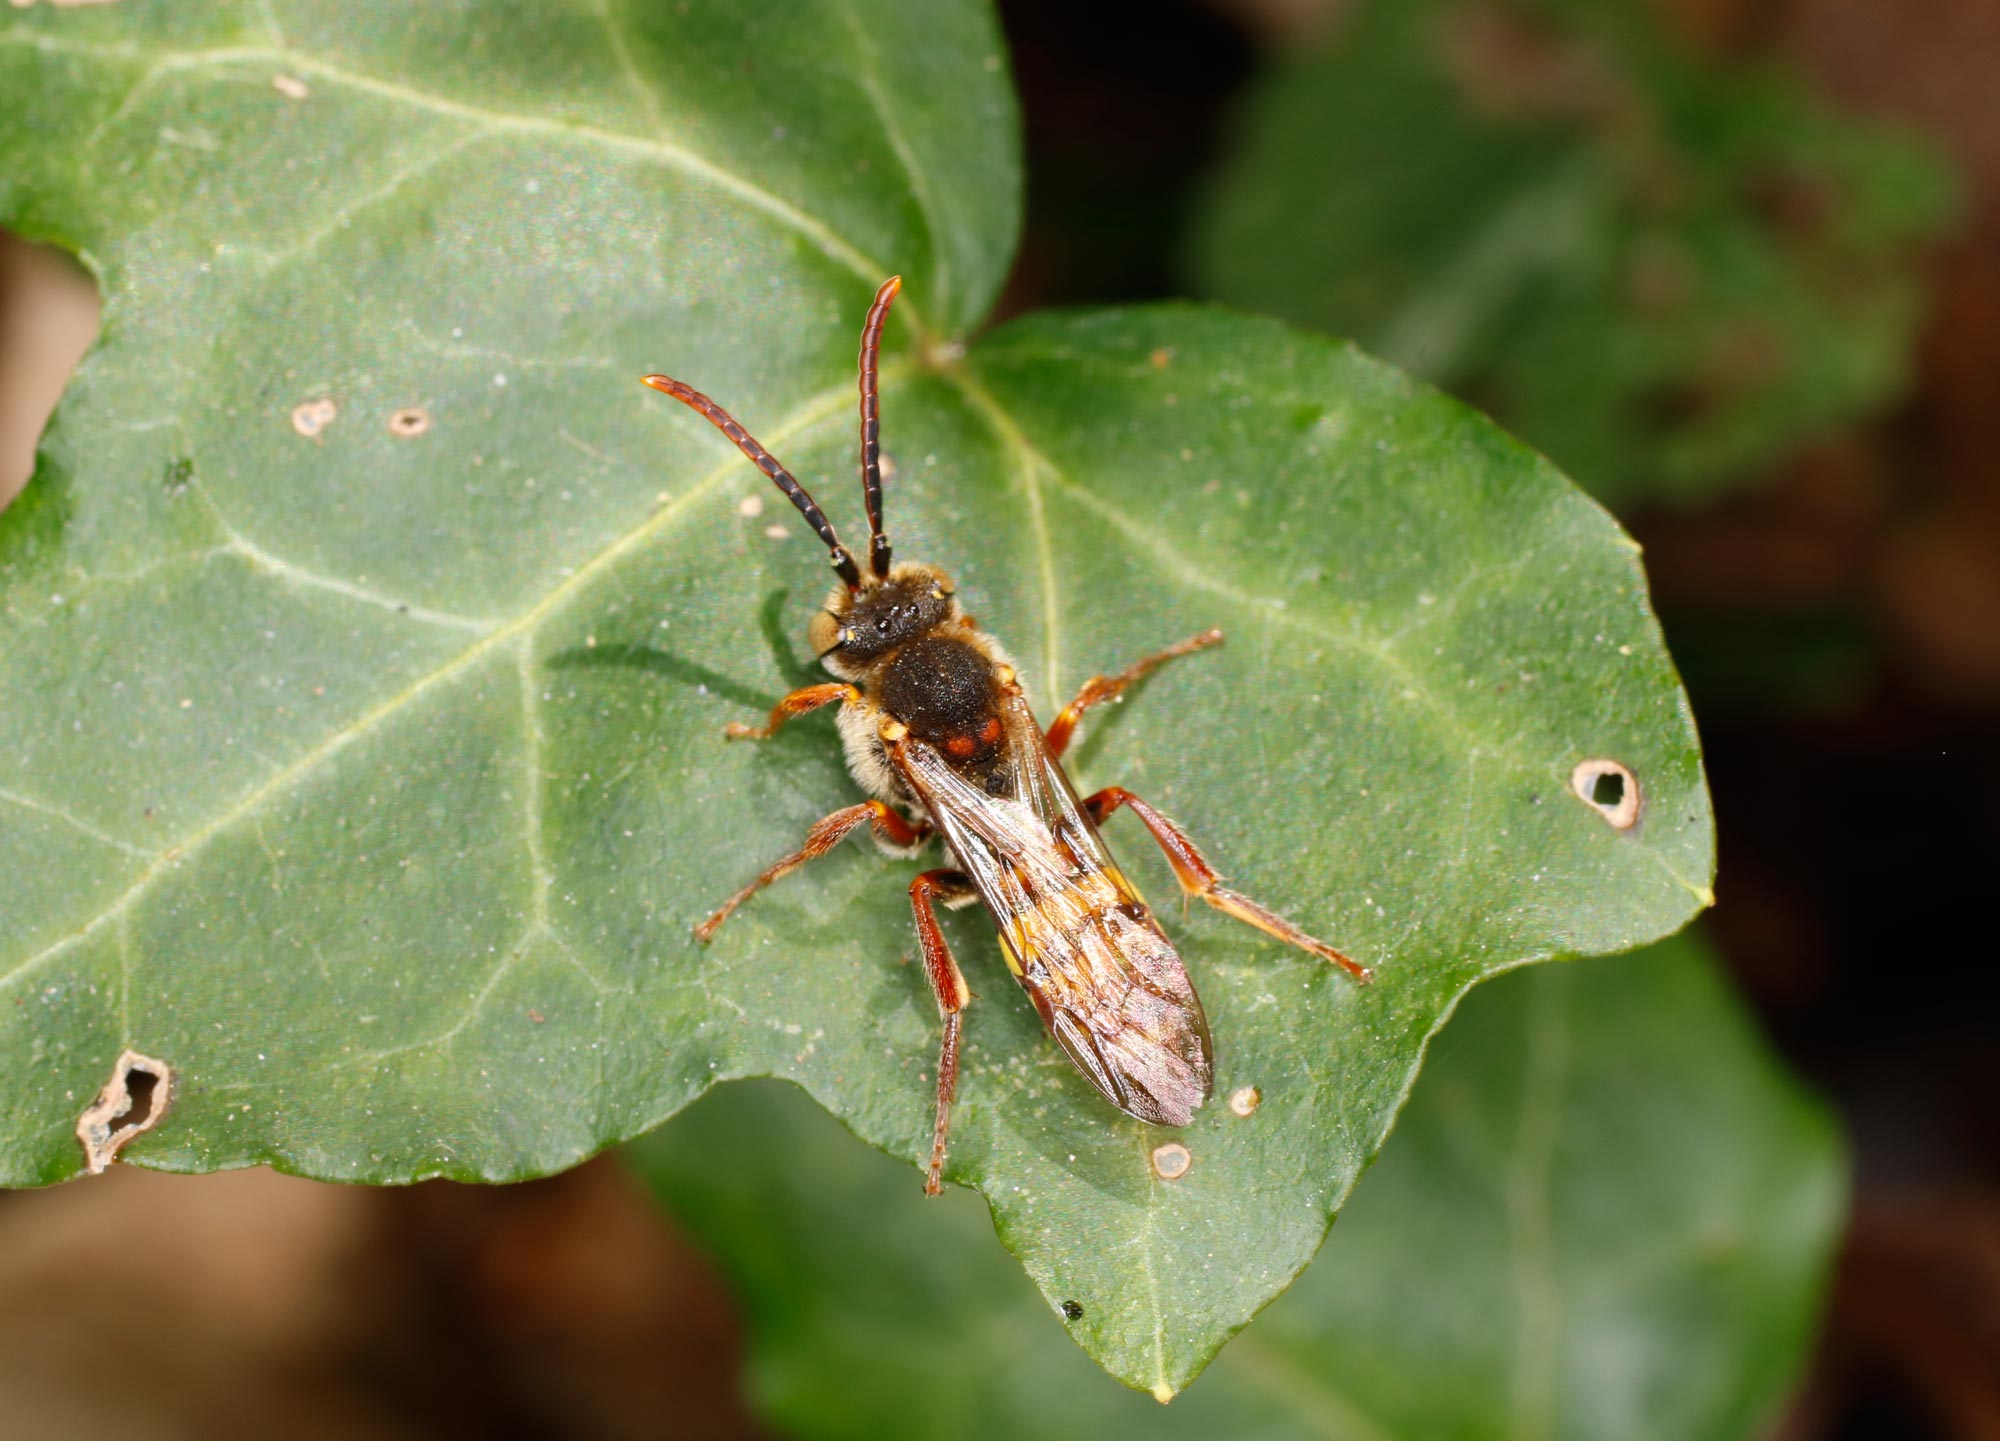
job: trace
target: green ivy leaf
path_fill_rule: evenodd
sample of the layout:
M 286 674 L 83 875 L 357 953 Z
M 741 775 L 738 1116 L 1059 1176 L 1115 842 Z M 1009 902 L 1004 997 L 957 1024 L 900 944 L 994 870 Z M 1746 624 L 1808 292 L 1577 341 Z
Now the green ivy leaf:
M 747 1311 L 752 1341 L 750 1391 L 769 1423 L 799 1438 L 1230 1437 L 1666 1437 L 1722 1441 L 1764 1434 L 1805 1356 L 1845 1197 L 1841 1149 L 1828 1116 L 1773 1061 L 1701 945 L 1679 940 L 1620 961 L 1539 968 L 1480 987 L 1442 1036 L 1384 1155 L 1313 1265 L 1170 1411 L 1110 1386 L 1059 1338 L 1062 1319 L 989 1238 L 981 1208 L 961 1198 L 931 1206 L 910 1191 L 907 1171 L 851 1145 L 817 1109 L 784 1087 L 729 1086 L 627 1153 L 644 1177 L 721 1263 Z
M 1606 500 L 1697 499 L 1743 481 L 1799 445 L 1890 401 L 1904 386 L 1924 297 L 1918 256 L 1949 219 L 1954 185 L 1943 159 L 1914 138 L 1836 111 L 1782 69 L 1728 67 L 1687 54 L 1642 0 L 1373 0 L 1346 16 L 1325 41 L 1284 59 L 1252 90 L 1235 145 L 1198 216 L 1189 260 L 1197 291 L 1336 333 L 1478 401 Z
M 105 287 L 106 333 L 63 402 L 26 498 L 0 518 L 0 859 L 13 881 L 0 928 L 0 1179 L 21 1185 L 78 1172 L 77 1120 L 128 1047 L 172 1070 L 171 1106 L 125 1158 L 181 1171 L 258 1163 L 354 1182 L 542 1175 L 658 1123 L 723 1077 L 785 1075 L 895 1155 L 927 1153 L 937 1016 L 911 950 L 907 867 L 849 846 L 749 905 L 705 951 L 689 925 L 854 792 L 824 714 L 759 747 L 720 737 L 796 682 L 826 560 L 757 474 L 697 418 L 633 383 L 662 368 L 715 393 L 853 525 L 854 335 L 876 278 L 905 272 L 883 387 L 891 530 L 901 554 L 948 565 L 980 618 L 1011 646 L 1045 714 L 1085 677 L 1213 624 L 1230 644 L 1162 673 L 1074 753 L 1083 784 L 1123 781 L 1181 818 L 1242 886 L 1377 967 L 1369 989 L 1207 911 L 1172 924 L 1217 1033 L 1220 1090 L 1263 1089 L 1254 1125 L 1213 1104 L 1183 1135 L 1194 1169 L 1169 1185 L 1148 1169 L 1162 1135 L 1116 1115 L 1059 1059 L 971 913 L 948 927 L 976 989 L 950 1176 L 985 1191 L 1003 1235 L 1045 1291 L 1089 1304 L 1083 1344 L 1133 1384 L 1173 1390 L 1306 1263 L 1393 1119 L 1433 1029 L 1475 979 L 1539 958 L 1623 949 L 1673 930 L 1708 899 L 1713 839 L 1696 738 L 1628 539 L 1555 471 L 1476 415 L 1354 352 L 1253 319 L 1179 306 L 1024 320 L 969 344 L 954 340 L 994 293 L 1017 212 L 1012 103 L 983 9 L 912 2 L 702 11 L 474 6 L 450 21 L 405 5 L 24 11 L 0 31 L 0 86 L 29 100 L 0 124 L 0 221 L 83 253 Z M 1645 799 L 1638 825 L 1619 831 L 1570 787 L 1589 758 L 1629 766 Z M 1155 895 L 1171 882 L 1122 820 L 1111 838 Z

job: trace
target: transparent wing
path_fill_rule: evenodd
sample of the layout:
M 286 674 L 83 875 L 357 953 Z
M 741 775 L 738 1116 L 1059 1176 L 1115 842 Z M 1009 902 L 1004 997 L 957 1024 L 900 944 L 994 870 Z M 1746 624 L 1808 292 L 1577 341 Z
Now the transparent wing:
M 1212 1042 L 1204 1014 L 1175 949 L 1111 857 L 1048 748 L 1024 698 L 1013 696 L 1000 703 L 1007 741 L 998 767 L 977 780 L 960 773 L 933 747 L 908 738 L 892 752 L 897 767 L 924 805 L 995 922 L 1007 960 L 1056 1041 L 1082 1073 L 1121 1110 L 1149 1122 L 1181 1126 L 1208 1096 L 1212 1080 Z

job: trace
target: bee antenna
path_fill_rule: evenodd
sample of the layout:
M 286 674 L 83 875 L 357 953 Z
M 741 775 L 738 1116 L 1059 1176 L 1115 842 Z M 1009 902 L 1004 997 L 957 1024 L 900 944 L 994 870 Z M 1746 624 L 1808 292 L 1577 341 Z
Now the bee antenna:
M 703 394 L 665 375 L 652 374 L 642 377 L 642 384 L 683 402 L 721 430 L 789 498 L 829 550 L 833 567 L 850 589 L 858 588 L 862 580 L 854 557 L 845 549 L 824 513 L 791 473 L 721 407 Z
M 878 288 L 865 321 L 861 339 L 859 369 L 861 431 L 860 464 L 867 515 L 870 527 L 870 568 L 879 579 L 888 575 L 891 547 L 882 530 L 882 494 L 879 440 L 878 356 L 888 309 L 901 288 L 901 276 L 892 276 Z

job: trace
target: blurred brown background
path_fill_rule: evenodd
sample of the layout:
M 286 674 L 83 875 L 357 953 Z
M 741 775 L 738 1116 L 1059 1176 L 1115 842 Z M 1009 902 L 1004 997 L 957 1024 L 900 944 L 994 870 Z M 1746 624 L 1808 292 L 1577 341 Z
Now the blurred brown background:
M 1901 120 L 1931 137 L 1960 169 L 1966 200 L 1954 233 L 1922 261 L 1930 296 L 1908 396 L 1892 408 L 1790 457 L 1760 484 L 1696 510 L 1633 513 L 1666 627 L 1702 718 L 1722 838 L 1714 935 L 1781 1050 L 1841 1109 L 1856 1147 L 1857 1205 L 1813 1378 L 1784 1427 L 1786 1437 L 2000 1437 L 2000 1058 L 1988 903 L 2000 860 L 2000 72 L 2000 4 L 1992 0 L 1662 0 L 1672 25 L 1711 55 L 1784 59 L 1853 111 Z M 8 1436 L 628 1436 L 756 1434 L 735 1395 L 737 1327 L 719 1282 L 610 1161 L 547 1182 L 495 1191 L 436 1184 L 391 1192 L 326 1187 L 256 1172 L 186 1180 L 128 1171 L 46 1193 L 0 1195 L 0 1410 Z M 1328 22 L 1325 0 L 1245 0 L 1094 7 L 1014 0 L 1002 5 L 1027 118 L 1030 214 L 1005 311 L 1176 294 L 1187 208 L 1222 145 L 1231 105 L 1269 47 Z M 95 293 L 73 266 L 0 235 L 0 499 L 26 481 L 39 428 L 95 328 Z M 1789 635 L 1833 618 L 1844 638 L 1847 683 L 1800 707 L 1738 704 L 1727 637 Z

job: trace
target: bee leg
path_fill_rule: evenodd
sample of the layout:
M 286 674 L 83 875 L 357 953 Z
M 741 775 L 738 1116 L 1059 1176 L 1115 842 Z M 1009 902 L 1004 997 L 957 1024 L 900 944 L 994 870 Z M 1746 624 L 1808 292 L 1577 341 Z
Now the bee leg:
M 1371 971 L 1252 899 L 1221 886 L 1219 875 L 1187 835 L 1152 806 L 1120 787 L 1108 787 L 1083 800 L 1084 809 L 1100 824 L 1120 806 L 1129 807 L 1145 825 L 1166 856 L 1184 892 L 1233 917 L 1337 965 L 1360 982 L 1372 980 Z
M 962 1012 L 971 995 L 938 924 L 933 902 L 961 898 L 971 893 L 971 882 L 963 872 L 942 868 L 920 874 L 911 884 L 910 894 L 926 972 L 938 1002 L 944 1028 L 937 1074 L 937 1097 L 932 1152 L 924 1188 L 926 1194 L 936 1196 L 942 1193 L 941 1174 L 946 1152 L 951 1106 L 955 1095 Z
M 725 728 L 724 735 L 730 739 L 762 739 L 770 737 L 787 720 L 835 702 L 848 703 L 859 701 L 860 693 L 854 686 L 842 683 L 827 683 L 805 687 L 783 697 L 772 710 L 765 726 L 750 726 L 731 721 Z
M 697 939 L 705 944 L 733 911 L 756 892 L 813 859 L 823 855 L 863 823 L 869 823 L 886 842 L 899 847 L 914 846 L 930 834 L 928 823 L 912 824 L 879 800 L 869 800 L 828 815 L 811 827 L 804 847 L 770 866 L 693 929 Z
M 1086 681 L 1075 697 L 1059 714 L 1046 733 L 1045 740 L 1051 757 L 1061 758 L 1077 724 L 1087 710 L 1097 705 L 1117 699 L 1123 691 L 1165 662 L 1221 643 L 1224 634 L 1218 629 L 1212 629 L 1145 657 L 1113 676 L 1096 675 Z

